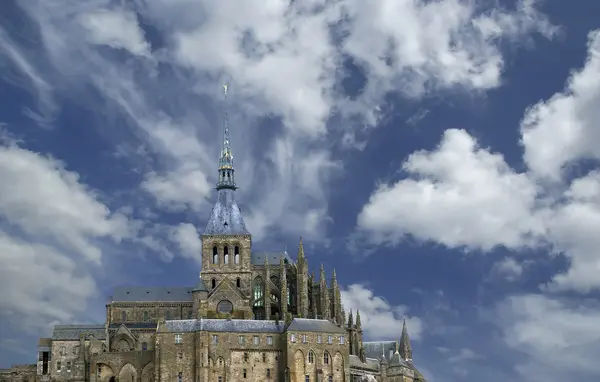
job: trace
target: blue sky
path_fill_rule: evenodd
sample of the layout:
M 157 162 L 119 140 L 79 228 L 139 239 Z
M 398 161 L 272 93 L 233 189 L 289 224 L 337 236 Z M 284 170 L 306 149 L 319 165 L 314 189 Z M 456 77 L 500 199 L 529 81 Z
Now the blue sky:
M 127 1 L 13 0 L 0 4 L 0 261 L 0 366 L 34 361 L 37 336 L 49 334 L 54 324 L 103 322 L 105 301 L 116 285 L 193 285 L 200 270 L 200 237 L 213 202 L 223 105 L 221 83 L 230 82 L 230 123 L 239 189 L 238 198 L 256 250 L 287 250 L 294 255 L 302 235 L 311 270 L 324 263 L 329 274 L 335 266 L 347 308 L 360 309 L 367 340 L 398 338 L 405 317 L 413 340 L 415 362 L 431 381 L 594 381 L 600 379 L 600 316 L 599 289 L 600 159 L 600 26 L 595 16 L 600 8 L 594 1 L 489 1 L 327 0 L 262 2 L 181 0 Z

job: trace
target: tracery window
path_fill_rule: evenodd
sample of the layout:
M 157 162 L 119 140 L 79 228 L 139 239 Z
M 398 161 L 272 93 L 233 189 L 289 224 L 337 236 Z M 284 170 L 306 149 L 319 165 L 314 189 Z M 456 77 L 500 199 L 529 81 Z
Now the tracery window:
M 323 360 L 324 364 L 329 364 L 329 354 L 330 353 L 326 352 L 325 351 Z
M 314 364 L 314 353 L 311 349 L 311 351 L 309 351 L 308 358 L 308 363 L 312 364 L 313 362 Z
M 260 277 L 256 277 L 254 280 L 253 291 L 254 301 L 255 299 L 254 306 L 257 307 L 261 307 L 265 304 L 263 302 L 264 290 L 263 279 Z

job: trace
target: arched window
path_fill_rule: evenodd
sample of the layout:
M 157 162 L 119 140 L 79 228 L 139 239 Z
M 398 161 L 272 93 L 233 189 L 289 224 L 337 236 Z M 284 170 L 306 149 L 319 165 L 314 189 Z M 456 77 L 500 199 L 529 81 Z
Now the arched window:
M 235 264 L 239 264 L 240 257 L 239 246 L 235 246 L 234 249 L 234 262 Z
M 214 278 L 212 279 L 211 280 L 211 287 L 214 289 L 216 286 L 216 279 Z
M 255 301 L 254 306 L 257 307 L 263 306 L 263 300 L 262 300 L 264 293 L 264 289 L 263 280 L 261 277 L 257 277 L 254 279 L 253 292 L 253 296 Z
M 126 311 L 122 311 L 121 314 L 121 320 L 122 322 L 126 322 L 127 320 L 127 313 Z
M 308 363 L 312 364 L 313 362 L 314 364 L 314 353 L 311 349 L 311 351 L 309 351 L 308 358 Z
M 213 247 L 212 263 L 214 264 L 218 264 L 218 250 L 216 246 Z
M 329 364 L 329 354 L 330 353 L 326 352 L 325 351 L 323 360 L 324 364 Z
M 229 264 L 229 253 L 228 246 L 225 246 L 224 249 L 224 264 Z
M 241 286 L 241 280 L 242 279 L 238 278 L 236 280 L 236 287 L 240 288 Z

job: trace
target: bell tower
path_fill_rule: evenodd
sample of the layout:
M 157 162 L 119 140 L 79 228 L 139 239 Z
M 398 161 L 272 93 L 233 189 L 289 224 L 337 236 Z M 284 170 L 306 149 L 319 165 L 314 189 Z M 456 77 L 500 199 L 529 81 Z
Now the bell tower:
M 225 106 L 222 144 L 218 167 L 217 198 L 202 237 L 202 264 L 201 277 L 207 290 L 209 301 L 212 294 L 221 288 L 219 284 L 228 283 L 223 288 L 231 293 L 233 289 L 245 298 L 249 298 L 251 287 L 251 236 L 246 227 L 239 207 L 235 199 L 235 193 L 238 188 L 235 181 L 235 172 L 233 156 L 230 142 L 227 99 L 228 85 L 224 85 Z M 207 306 L 208 316 L 212 316 L 210 302 Z M 233 311 L 249 308 L 233 306 Z M 218 312 L 223 309 L 216 307 L 213 312 Z M 239 315 L 234 313 L 235 318 L 244 318 Z M 239 295 L 234 299 L 239 300 Z M 228 300 L 234 300 L 233 296 Z

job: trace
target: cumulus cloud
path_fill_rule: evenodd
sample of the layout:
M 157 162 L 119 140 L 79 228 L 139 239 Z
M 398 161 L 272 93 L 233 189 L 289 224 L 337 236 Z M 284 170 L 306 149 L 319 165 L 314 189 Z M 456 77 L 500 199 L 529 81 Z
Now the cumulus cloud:
M 524 264 L 511 257 L 507 257 L 495 263 L 492 269 L 492 275 L 495 276 L 500 277 L 508 281 L 515 281 L 521 278 L 524 271 Z
M 363 329 L 365 341 L 372 340 L 399 340 L 402 330 L 403 320 L 406 319 L 409 336 L 413 339 L 420 339 L 423 329 L 421 320 L 417 317 L 411 317 L 407 316 L 407 307 L 401 305 L 397 306 L 392 305 L 382 297 L 376 296 L 372 290 L 360 284 L 352 284 L 341 291 L 342 301 L 347 314 L 352 311 L 355 320 L 357 310 L 360 312 L 361 322 Z
M 502 156 L 479 147 L 473 138 L 466 131 L 453 129 L 445 132 L 440 145 L 433 152 L 419 151 L 410 155 L 403 165 L 403 169 L 411 177 L 392 184 L 382 184 L 374 192 L 358 217 L 358 228 L 374 233 L 372 241 L 396 243 L 405 235 L 409 234 L 421 240 L 432 240 L 450 247 L 464 247 L 486 250 L 502 245 L 511 248 L 519 248 L 533 243 L 537 235 L 543 232 L 543 227 L 531 212 L 536 200 L 537 188 L 525 174 L 515 173 L 505 162 Z
M 402 166 L 408 176 L 394 183 L 378 186 L 356 221 L 360 232 L 368 232 L 373 243 L 396 243 L 408 234 L 425 241 L 432 241 L 451 247 L 464 247 L 489 251 L 498 245 L 511 249 L 534 248 L 550 248 L 552 253 L 563 253 L 569 258 L 570 264 L 567 272 L 555 275 L 546 287 L 550 290 L 572 290 L 587 292 L 600 287 L 600 280 L 595 276 L 600 269 L 600 261 L 596 249 L 600 244 L 596 231 L 600 223 L 600 175 L 596 170 L 570 181 L 562 177 L 565 164 L 597 157 L 590 142 L 595 142 L 595 127 L 600 121 L 600 116 L 595 110 L 599 104 L 600 78 L 598 74 L 598 54 L 599 32 L 592 32 L 590 36 L 588 57 L 583 68 L 572 75 L 566 91 L 557 94 L 527 111 L 522 128 L 525 151 L 524 160 L 529 167 L 527 172 L 519 173 L 508 166 L 501 155 L 480 147 L 467 132 L 460 130 L 446 130 L 440 144 L 435 150 L 414 152 Z M 564 180 L 563 184 L 549 183 L 544 180 Z
M 593 31 L 589 35 L 587 60 L 582 69 L 574 71 L 570 76 L 564 91 L 557 93 L 552 97 L 533 106 L 526 113 L 521 124 L 522 138 L 522 143 L 525 149 L 524 160 L 535 175 L 552 180 L 560 180 L 566 166 L 584 158 L 591 159 L 600 159 L 600 150 L 594 142 L 600 140 L 600 135 L 597 125 L 600 120 L 600 113 L 597 107 L 600 103 L 600 31 Z

